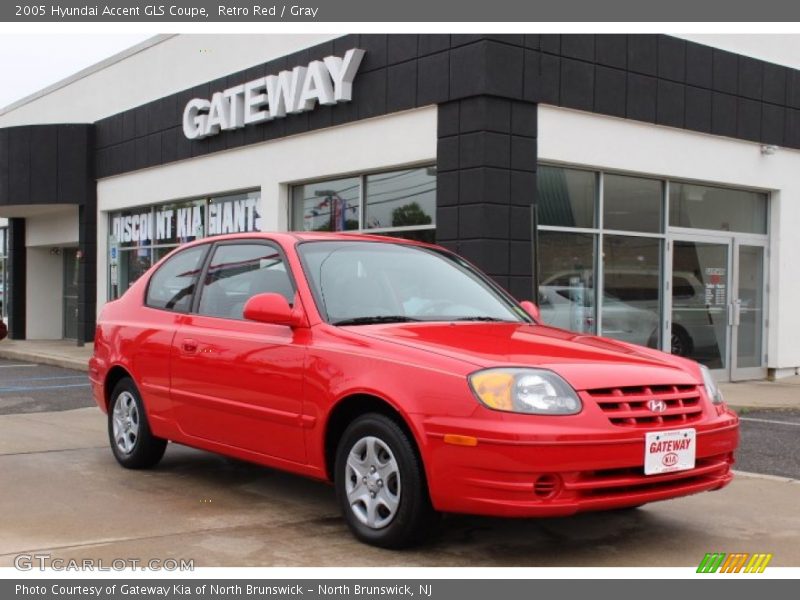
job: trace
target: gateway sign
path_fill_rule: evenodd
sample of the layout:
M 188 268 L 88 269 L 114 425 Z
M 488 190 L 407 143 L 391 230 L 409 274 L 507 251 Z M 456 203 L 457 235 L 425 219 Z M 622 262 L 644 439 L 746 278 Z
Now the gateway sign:
M 222 130 L 231 130 L 311 110 L 317 105 L 331 105 L 352 100 L 352 84 L 364 55 L 364 50 L 354 48 L 347 51 L 343 58 L 332 56 L 310 62 L 307 66 L 298 66 L 275 75 L 266 76 L 213 94 L 210 100 L 195 98 L 188 102 L 183 113 L 183 132 L 188 139 L 200 139 L 218 134 Z

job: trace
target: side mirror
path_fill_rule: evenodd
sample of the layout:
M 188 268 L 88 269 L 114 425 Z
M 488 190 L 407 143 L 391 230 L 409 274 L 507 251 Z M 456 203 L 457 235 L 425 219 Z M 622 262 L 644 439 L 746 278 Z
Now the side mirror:
M 520 302 L 520 306 L 537 322 L 541 320 L 539 307 L 531 301 L 525 301 Z
M 272 324 L 286 325 L 292 327 L 298 326 L 302 324 L 302 317 L 300 317 L 298 312 L 294 311 L 287 301 L 285 297 L 280 294 L 274 293 L 263 293 L 252 296 L 245 304 L 243 311 L 244 319 L 260 322 Z

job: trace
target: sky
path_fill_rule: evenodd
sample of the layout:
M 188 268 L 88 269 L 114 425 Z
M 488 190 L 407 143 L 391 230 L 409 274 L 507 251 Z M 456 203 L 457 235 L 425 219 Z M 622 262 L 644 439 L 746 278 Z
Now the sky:
M 31 34 L 11 34 L 3 33 L 0 37 L 0 108 L 4 107 L 69 76 L 85 68 L 153 36 L 153 34 L 51 34 L 47 35 Z

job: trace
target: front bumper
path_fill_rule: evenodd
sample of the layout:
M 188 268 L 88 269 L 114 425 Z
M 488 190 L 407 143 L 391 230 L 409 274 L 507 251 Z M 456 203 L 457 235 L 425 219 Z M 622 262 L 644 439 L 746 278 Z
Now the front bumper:
M 732 480 L 733 453 L 739 443 L 738 421 L 734 414 L 726 413 L 712 420 L 694 425 L 697 432 L 696 465 L 694 469 L 659 475 L 644 475 L 644 431 L 631 431 L 537 435 L 506 427 L 503 432 L 496 427 L 470 433 L 463 427 L 456 433 L 475 436 L 478 441 L 476 446 L 452 445 L 444 441 L 444 435 L 459 425 L 440 420 L 423 424 L 426 435 L 426 464 L 432 501 L 438 511 L 512 517 L 566 516 L 580 512 L 628 507 L 722 488 Z

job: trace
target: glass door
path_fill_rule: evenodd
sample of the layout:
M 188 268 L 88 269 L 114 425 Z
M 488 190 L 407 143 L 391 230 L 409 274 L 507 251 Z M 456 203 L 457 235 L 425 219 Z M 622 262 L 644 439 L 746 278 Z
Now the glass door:
M 66 339 L 77 339 L 78 335 L 78 275 L 79 273 L 77 248 L 65 248 L 63 251 L 64 262 L 63 299 L 63 337 Z
M 766 317 L 766 241 L 758 241 L 734 235 L 681 235 L 671 238 L 669 250 L 672 268 L 668 297 L 670 302 L 670 320 L 667 324 L 668 342 L 663 346 L 666 351 L 693 359 L 709 367 L 719 379 L 732 381 L 765 378 L 767 369 L 764 348 Z
M 669 285 L 671 304 L 671 318 L 668 324 L 668 343 L 665 349 L 675 354 L 693 359 L 715 371 L 720 378 L 727 378 L 730 365 L 730 316 L 731 252 L 732 240 L 723 238 L 691 236 L 672 239 L 671 248 L 672 277 Z
M 731 348 L 732 352 L 731 371 L 731 381 L 766 378 L 766 362 L 764 352 L 764 345 L 766 321 L 765 301 L 766 295 L 766 248 L 764 244 L 736 240 L 734 246 L 733 288 L 735 295 L 732 301 L 731 315 L 732 327 Z

